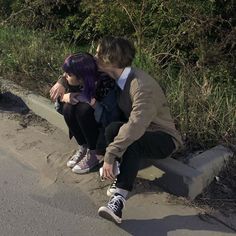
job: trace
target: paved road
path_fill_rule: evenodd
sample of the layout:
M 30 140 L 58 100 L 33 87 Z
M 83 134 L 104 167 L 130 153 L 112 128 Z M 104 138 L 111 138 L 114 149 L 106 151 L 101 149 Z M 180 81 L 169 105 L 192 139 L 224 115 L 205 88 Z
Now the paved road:
M 23 166 L 15 157 L 1 146 L 0 151 L 0 235 L 5 236 L 52 235 L 103 235 L 110 231 L 115 235 L 129 235 L 119 228 L 98 218 L 95 204 L 88 199 L 85 194 L 70 187 L 65 185 L 54 185 L 53 189 L 48 190 L 38 188 L 38 176 L 36 171 L 27 166 Z M 73 202 L 76 204 L 71 204 Z
M 88 197 L 88 193 L 76 185 L 60 182 L 47 186 L 40 183 L 42 175 L 35 166 L 28 164 L 29 158 L 40 158 L 36 154 L 53 148 L 52 142 L 59 142 L 58 139 L 54 140 L 53 134 L 46 136 L 41 130 L 36 127 L 30 127 L 19 131 L 19 125 L 14 126 L 16 121 L 1 117 L 0 124 L 0 231 L 0 236 L 32 236 L 36 235 L 49 236 L 75 236 L 94 235 L 98 236 L 107 235 L 125 235 L 150 236 L 154 235 L 161 236 L 224 236 L 235 235 L 231 230 L 218 222 L 212 221 L 211 222 L 203 221 L 198 217 L 199 210 L 176 203 L 169 203 L 164 199 L 166 195 L 162 193 L 152 195 L 146 194 L 137 194 L 131 197 L 124 212 L 124 220 L 121 226 L 119 227 L 98 217 L 97 212 L 98 205 L 102 200 Z M 41 142 L 35 142 L 37 134 L 39 135 Z M 52 137 L 50 146 L 45 146 Z M 24 146 L 20 145 L 24 140 Z M 35 145 L 29 145 L 30 142 Z M 30 140 L 26 140 L 27 136 Z

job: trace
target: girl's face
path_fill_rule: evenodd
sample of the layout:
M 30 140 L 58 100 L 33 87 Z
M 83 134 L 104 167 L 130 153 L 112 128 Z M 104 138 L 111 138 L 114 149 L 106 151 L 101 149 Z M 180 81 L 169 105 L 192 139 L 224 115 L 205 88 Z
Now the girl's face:
M 70 73 L 66 73 L 66 71 L 63 75 L 63 77 L 64 75 L 69 84 L 74 85 L 79 85 L 81 83 L 80 80 L 78 80 L 76 76 Z

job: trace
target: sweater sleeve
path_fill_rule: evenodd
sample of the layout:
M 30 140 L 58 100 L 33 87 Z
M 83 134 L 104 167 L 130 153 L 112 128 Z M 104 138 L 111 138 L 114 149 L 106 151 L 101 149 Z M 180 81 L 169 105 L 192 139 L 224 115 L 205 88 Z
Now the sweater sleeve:
M 63 75 L 61 76 L 60 76 L 57 82 L 58 83 L 62 85 L 66 90 L 69 88 L 68 83 L 65 77 Z
M 129 117 L 128 122 L 123 125 L 120 129 L 117 136 L 115 137 L 113 142 L 107 147 L 105 156 L 104 161 L 111 164 L 114 162 L 115 158 L 121 158 L 126 150 L 133 142 L 137 140 L 143 135 L 156 114 L 156 108 L 153 102 L 153 97 L 154 95 L 151 86 L 147 85 L 140 85 L 137 80 L 133 80 L 132 82 L 130 91 L 132 103 L 132 110 Z

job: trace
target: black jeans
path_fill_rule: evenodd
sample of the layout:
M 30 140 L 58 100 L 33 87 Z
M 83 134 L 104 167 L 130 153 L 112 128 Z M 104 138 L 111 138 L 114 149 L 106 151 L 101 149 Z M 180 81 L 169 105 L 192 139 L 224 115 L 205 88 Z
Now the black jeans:
M 66 123 L 72 136 L 74 136 L 76 140 L 79 145 L 83 145 L 86 144 L 90 150 L 96 150 L 97 140 L 99 136 L 99 125 L 96 121 L 94 115 L 94 110 L 89 104 L 80 102 L 78 104 L 74 105 L 68 103 L 64 103 L 63 106 L 63 110 L 62 112 Z
M 128 191 L 131 191 L 140 166 L 141 159 L 162 159 L 167 157 L 175 150 L 175 145 L 170 135 L 161 131 L 151 132 L 146 131 L 142 137 L 130 145 L 127 149 L 122 158 L 120 169 L 120 173 L 117 177 L 116 187 L 124 189 Z M 105 136 L 108 144 L 112 142 L 118 133 L 120 128 L 124 123 L 122 122 L 112 122 L 106 129 Z

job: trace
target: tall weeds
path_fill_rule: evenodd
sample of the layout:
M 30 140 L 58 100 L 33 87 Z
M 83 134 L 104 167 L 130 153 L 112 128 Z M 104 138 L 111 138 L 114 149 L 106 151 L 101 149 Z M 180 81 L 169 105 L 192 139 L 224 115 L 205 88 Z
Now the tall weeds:
M 60 67 L 66 55 L 77 50 L 75 47 L 69 46 L 62 42 L 55 42 L 48 33 L 29 30 L 22 28 L 4 27 L 0 29 L 0 75 L 13 80 L 20 84 L 27 86 L 34 90 L 36 90 L 40 93 L 47 96 L 48 85 L 55 81 L 61 72 Z
M 209 69 L 203 68 L 200 69 L 191 65 L 183 65 L 179 67 L 175 64 L 171 64 L 166 68 L 164 69 L 157 65 L 153 67 L 154 61 L 149 72 L 160 82 L 166 94 L 177 127 L 181 132 L 186 144 L 186 148 L 190 150 L 205 149 L 220 143 L 231 146 L 236 144 L 236 79 L 226 71 L 223 73 L 226 79 L 222 82 L 223 76 L 221 73 L 226 67 L 222 65 L 216 66 Z M 221 76 L 219 81 L 217 76 Z
M 219 143 L 232 144 L 236 144 L 236 79 L 228 68 L 227 63 L 223 61 L 219 63 L 208 66 L 200 66 L 196 64 L 191 64 L 178 58 L 178 55 L 168 55 L 169 61 L 163 62 L 166 56 L 159 60 L 160 52 L 158 57 L 149 50 L 144 53 L 141 61 L 138 57 L 135 61 L 135 65 L 142 68 L 150 73 L 153 77 L 159 81 L 165 92 L 168 99 L 175 122 L 186 142 L 187 147 L 191 150 L 202 148 L 208 148 Z M 78 47 L 53 40 L 48 33 L 44 32 L 31 31 L 23 28 L 16 28 L 6 27 L 0 29 L 0 75 L 5 78 L 11 79 L 45 96 L 48 96 L 48 91 L 53 82 L 56 81 L 58 76 L 61 72 L 60 67 L 66 55 L 70 53 L 78 51 Z M 79 50 L 85 50 L 89 48 L 81 48 Z

